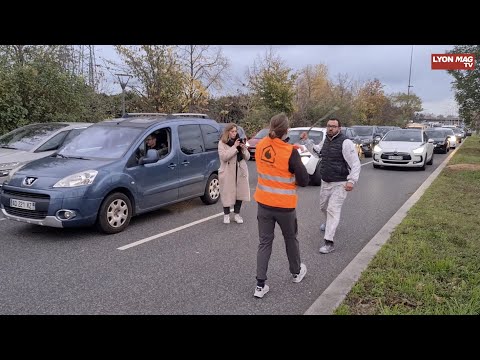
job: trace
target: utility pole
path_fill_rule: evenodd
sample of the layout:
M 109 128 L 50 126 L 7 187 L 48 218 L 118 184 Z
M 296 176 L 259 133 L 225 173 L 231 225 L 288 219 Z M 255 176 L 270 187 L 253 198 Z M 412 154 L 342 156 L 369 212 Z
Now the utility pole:
M 409 76 L 408 84 L 407 95 L 409 96 L 411 86 L 412 88 L 413 86 L 411 84 L 411 74 L 412 66 L 413 50 L 413 46 L 412 44 L 411 51 L 410 65 Z
M 129 80 L 132 76 L 133 75 L 125 74 L 114 74 L 118 77 L 122 90 L 122 117 L 125 117 L 126 112 L 125 109 L 125 89 Z
M 410 113 L 408 114 L 409 116 L 411 112 L 410 105 L 410 88 L 414 86 L 411 85 L 411 71 L 412 67 L 413 51 L 413 44 L 411 48 L 410 66 L 409 73 L 409 77 L 407 91 L 407 111 Z M 408 119 L 411 120 L 413 119 Z

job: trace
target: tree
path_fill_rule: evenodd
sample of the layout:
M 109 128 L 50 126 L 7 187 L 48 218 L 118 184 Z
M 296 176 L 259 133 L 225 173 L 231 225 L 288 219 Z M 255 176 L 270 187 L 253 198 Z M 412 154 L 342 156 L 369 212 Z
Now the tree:
M 165 45 L 152 45 L 130 46 L 116 45 L 115 49 L 124 63 L 122 66 L 124 72 L 132 75 L 139 84 L 135 91 L 141 97 L 146 108 L 153 108 L 154 111 L 167 113 L 180 111 L 183 107 L 183 91 L 186 78 L 180 62 L 173 46 Z
M 395 120 L 402 122 L 404 126 L 409 120 L 413 120 L 415 117 L 415 113 L 421 112 L 423 110 L 422 105 L 422 101 L 418 96 L 413 93 L 408 94 L 400 92 L 391 95 L 390 99 L 393 105 L 398 111 L 400 118 Z
M 321 64 L 315 65 L 308 65 L 299 72 L 296 82 L 296 99 L 297 111 L 293 118 L 293 126 L 306 126 L 314 123 L 334 106 L 333 101 L 334 94 L 332 85 L 328 78 L 328 70 L 326 65 Z
M 248 87 L 257 100 L 259 107 L 265 107 L 275 113 L 284 112 L 290 115 L 294 110 L 295 87 L 296 74 L 292 73 L 292 69 L 286 66 L 281 58 L 273 53 L 272 49 L 266 52 L 263 58 L 259 58 L 247 71 Z
M 221 90 L 223 85 L 223 81 L 229 66 L 229 61 L 222 53 L 221 48 L 217 48 L 209 45 L 187 45 L 179 47 L 180 55 L 186 77 L 186 82 L 184 90 L 184 109 L 188 108 L 189 112 L 194 112 L 196 108 L 202 110 L 208 103 L 209 93 L 210 89 Z
M 452 82 L 455 93 L 455 98 L 459 106 L 459 116 L 464 119 L 465 123 L 469 126 L 476 126 L 476 122 L 480 122 L 480 69 L 479 65 L 480 53 L 480 45 L 457 45 L 450 51 L 446 53 L 456 54 L 455 53 L 475 54 L 475 61 L 474 70 L 446 70 L 455 80 Z
M 359 118 L 360 123 L 367 125 L 383 124 L 383 120 L 381 116 L 384 107 L 388 104 L 388 100 L 384 93 L 383 89 L 384 85 L 377 79 L 375 79 L 365 83 L 360 89 L 357 97 L 355 103 L 356 112 Z
M 100 106 L 98 95 L 89 86 L 85 84 L 84 79 L 67 71 L 55 54 L 59 48 L 39 46 L 10 45 L 0 47 L 0 131 L 3 133 L 29 123 L 38 122 L 65 121 L 84 121 L 95 122 L 105 117 L 104 107 Z

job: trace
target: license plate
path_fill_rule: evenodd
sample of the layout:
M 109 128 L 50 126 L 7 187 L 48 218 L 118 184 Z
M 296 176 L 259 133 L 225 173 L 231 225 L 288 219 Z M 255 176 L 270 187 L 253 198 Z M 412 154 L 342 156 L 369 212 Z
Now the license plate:
M 251 154 L 252 153 L 255 153 L 256 151 L 256 149 L 250 149 Z
M 10 206 L 13 207 L 23 209 L 31 210 L 35 210 L 35 202 L 21 200 L 15 199 L 10 199 Z
M 392 156 L 388 156 L 388 159 L 393 160 L 403 160 L 403 156 L 398 156 L 390 155 Z

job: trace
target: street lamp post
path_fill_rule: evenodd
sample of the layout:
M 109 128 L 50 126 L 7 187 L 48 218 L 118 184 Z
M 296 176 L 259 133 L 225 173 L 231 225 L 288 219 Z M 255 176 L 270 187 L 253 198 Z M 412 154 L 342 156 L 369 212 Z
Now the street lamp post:
M 413 50 L 413 46 L 412 44 L 411 51 L 410 66 L 409 73 L 409 77 L 408 84 L 407 93 L 408 97 L 410 93 L 410 88 L 414 86 L 412 85 L 411 84 L 411 74 L 412 66 Z
M 126 112 L 125 109 L 125 89 L 129 80 L 132 76 L 133 75 L 125 74 L 114 74 L 118 77 L 122 90 L 122 117 L 125 117 Z

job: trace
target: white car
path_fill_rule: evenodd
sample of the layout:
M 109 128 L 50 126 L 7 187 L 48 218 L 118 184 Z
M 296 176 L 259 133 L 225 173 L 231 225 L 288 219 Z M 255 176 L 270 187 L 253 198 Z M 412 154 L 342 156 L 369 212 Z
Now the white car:
M 378 168 L 382 166 L 409 167 L 418 167 L 425 171 L 425 166 L 433 163 L 434 150 L 433 139 L 429 139 L 424 130 L 418 129 L 399 129 L 399 130 L 390 130 L 374 148 L 373 155 L 373 167 Z
M 300 148 L 298 151 L 301 157 L 302 161 L 306 168 L 310 176 L 310 185 L 319 186 L 321 185 L 320 170 L 320 158 L 319 154 L 311 153 L 307 150 Z M 314 144 L 318 145 L 322 144 L 325 138 L 326 134 L 326 128 L 314 127 L 313 128 L 307 127 L 298 127 L 294 128 L 290 128 L 288 132 L 289 143 L 294 144 L 303 144 L 303 142 L 300 138 L 300 134 L 304 132 L 308 132 L 308 138 L 313 140 Z

